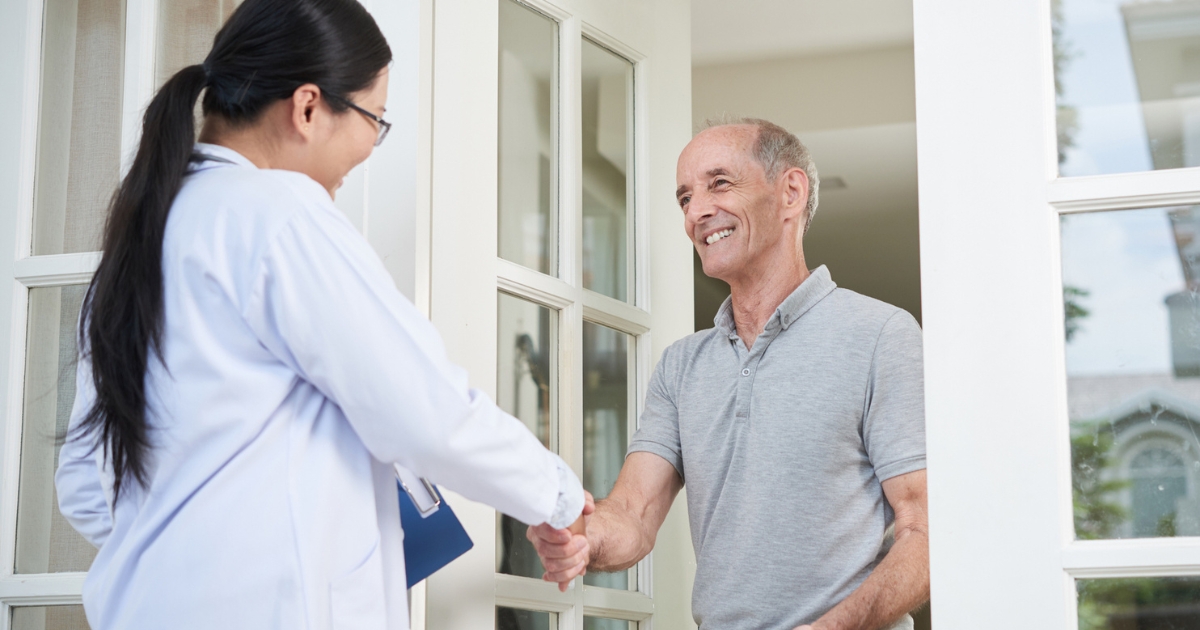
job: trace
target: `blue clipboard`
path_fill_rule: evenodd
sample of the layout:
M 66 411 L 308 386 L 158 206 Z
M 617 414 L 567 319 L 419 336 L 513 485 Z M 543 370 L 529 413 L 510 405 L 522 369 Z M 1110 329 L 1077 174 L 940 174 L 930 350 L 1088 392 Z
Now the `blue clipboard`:
M 423 513 L 417 506 L 408 490 L 398 481 L 397 486 L 399 497 L 401 523 L 404 534 L 403 544 L 406 568 L 407 587 L 411 588 L 471 549 L 473 542 L 457 517 L 434 486 L 422 478 L 423 489 L 436 499 L 434 506 Z

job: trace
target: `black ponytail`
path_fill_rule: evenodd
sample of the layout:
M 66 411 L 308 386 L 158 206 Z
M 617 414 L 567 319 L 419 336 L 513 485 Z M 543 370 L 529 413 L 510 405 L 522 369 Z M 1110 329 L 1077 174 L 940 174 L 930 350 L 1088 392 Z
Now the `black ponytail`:
M 104 254 L 86 295 L 79 334 L 81 346 L 90 357 L 96 400 L 71 437 L 94 436 L 95 446 L 104 450 L 114 473 L 114 500 L 129 479 L 143 487 L 148 483 L 147 454 L 152 445 L 147 418 L 146 374 L 152 356 L 160 361 L 164 306 L 162 247 L 169 210 L 182 185 L 195 140 L 194 106 L 203 91 L 203 112 L 236 126 L 252 124 L 269 105 L 291 96 L 299 86 L 312 82 L 332 94 L 344 96 L 369 88 L 391 60 L 391 51 L 373 19 L 355 0 L 245 0 L 219 32 L 205 63 L 182 69 L 162 87 L 146 109 L 139 148 L 131 167 L 112 199 L 103 239 Z M 336 111 L 345 111 L 346 105 L 336 98 L 325 102 Z

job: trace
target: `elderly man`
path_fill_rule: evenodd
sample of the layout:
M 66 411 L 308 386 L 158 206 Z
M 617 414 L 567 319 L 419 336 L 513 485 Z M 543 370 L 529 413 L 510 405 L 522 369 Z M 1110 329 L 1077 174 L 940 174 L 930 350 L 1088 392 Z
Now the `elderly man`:
M 908 612 L 926 601 L 929 587 L 921 333 L 911 315 L 895 307 L 835 286 L 826 267 L 808 271 L 801 242 L 817 206 L 818 173 L 805 147 L 791 133 L 767 121 L 747 119 L 706 129 L 692 140 L 678 159 L 677 194 L 686 227 L 708 275 L 727 281 L 732 293 L 715 318 L 715 327 L 680 340 L 666 350 L 650 381 L 640 425 L 614 489 L 588 518 L 586 539 L 541 525 L 528 532 L 547 569 L 546 579 L 563 583 L 585 571 L 625 570 L 648 554 L 676 494 L 686 485 L 691 531 L 698 564 L 693 594 L 693 616 L 703 630 L 807 630 L 912 628 Z

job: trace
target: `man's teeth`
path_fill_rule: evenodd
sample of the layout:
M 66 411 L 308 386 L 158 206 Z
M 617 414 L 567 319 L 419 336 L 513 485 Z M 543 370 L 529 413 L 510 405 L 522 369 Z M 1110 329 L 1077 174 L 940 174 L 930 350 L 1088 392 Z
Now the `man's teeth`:
M 732 233 L 734 229 L 730 228 L 713 234 L 706 238 L 706 244 L 711 245 Z

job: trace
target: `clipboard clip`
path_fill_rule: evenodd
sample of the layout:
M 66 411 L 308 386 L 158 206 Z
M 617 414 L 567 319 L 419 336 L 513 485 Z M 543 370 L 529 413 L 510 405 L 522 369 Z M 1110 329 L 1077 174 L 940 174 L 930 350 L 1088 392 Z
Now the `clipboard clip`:
M 428 517 L 439 509 L 442 503 L 441 497 L 432 483 L 424 477 L 418 477 L 403 467 L 395 465 L 396 475 L 400 486 L 405 492 L 422 518 Z M 424 497 L 417 496 L 423 490 Z
M 432 505 L 427 508 L 421 508 L 422 502 L 418 500 L 406 483 L 402 479 L 400 483 L 402 487 L 412 500 L 419 513 L 424 517 L 437 511 L 441 504 L 441 498 L 432 484 L 426 478 L 422 477 L 418 479 L 428 494 L 433 500 Z

